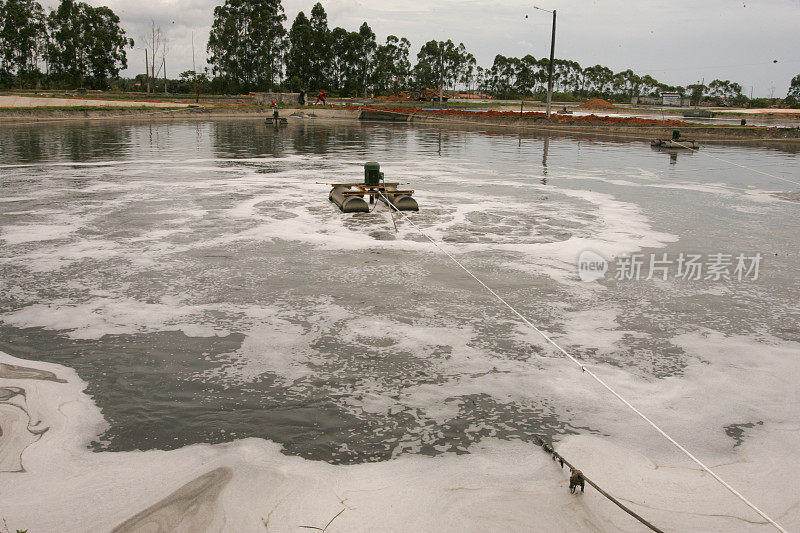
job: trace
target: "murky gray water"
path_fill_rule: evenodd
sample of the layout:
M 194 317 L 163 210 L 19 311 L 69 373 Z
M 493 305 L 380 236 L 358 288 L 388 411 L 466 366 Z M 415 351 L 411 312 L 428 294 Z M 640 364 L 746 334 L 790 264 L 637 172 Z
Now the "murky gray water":
M 601 368 L 623 368 L 636 380 L 652 381 L 681 375 L 690 357 L 676 338 L 690 333 L 741 335 L 775 344 L 800 342 L 798 256 L 800 169 L 796 147 L 703 146 L 701 153 L 666 154 L 637 143 L 373 123 L 297 122 L 277 131 L 251 119 L 212 122 L 68 123 L 0 128 L 0 278 L 0 349 L 16 356 L 57 362 L 77 369 L 110 425 L 94 446 L 112 450 L 167 448 L 253 436 L 281 442 L 288 452 L 338 463 L 386 459 L 399 453 L 460 451 L 485 436 L 529 439 L 533 433 L 606 432 L 602 416 L 576 409 L 560 381 L 570 371 L 559 358 L 401 219 L 382 206 L 370 214 L 344 215 L 328 201 L 326 183 L 361 179 L 364 160 L 380 161 L 388 180 L 408 182 L 422 209 L 410 216 L 510 302 L 578 356 Z M 676 257 L 681 253 L 763 254 L 758 280 L 683 280 L 670 273 L 668 280 L 614 280 L 614 263 L 620 254 L 635 251 Z M 585 284 L 577 279 L 577 254 L 591 248 L 613 263 L 605 281 Z M 733 447 L 759 420 L 734 415 L 708 431 L 727 432 Z M 735 164 L 756 168 L 790 182 L 754 173 Z

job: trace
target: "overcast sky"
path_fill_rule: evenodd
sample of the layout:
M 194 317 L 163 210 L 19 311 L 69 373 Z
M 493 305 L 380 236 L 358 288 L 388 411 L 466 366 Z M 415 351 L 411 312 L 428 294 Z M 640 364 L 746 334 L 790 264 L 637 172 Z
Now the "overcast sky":
M 791 78 L 800 72 L 800 0 L 552 0 L 534 0 L 537 6 L 557 10 L 556 57 L 575 60 L 585 67 L 599 63 L 618 71 L 630 68 L 641 75 L 648 74 L 665 83 L 686 85 L 705 78 L 706 83 L 717 77 L 739 82 L 748 96 L 752 86 L 755 96 L 785 96 Z M 330 24 L 355 31 L 366 19 L 381 42 L 390 34 L 408 38 L 412 44 L 412 64 L 421 45 L 430 39 L 462 41 L 481 66 L 490 67 L 495 54 L 519 57 L 529 53 L 538 58 L 549 55 L 551 14 L 533 9 L 534 1 L 508 0 L 497 3 L 484 0 L 323 0 Z M 125 30 L 137 43 L 137 49 L 128 51 L 129 68 L 122 74 L 129 76 L 144 72 L 144 53 L 140 46 L 152 20 L 166 31 L 169 42 L 167 65 L 169 77 L 192 68 L 191 34 L 193 30 L 198 70 L 206 65 L 206 44 L 215 6 L 225 0 L 87 0 L 92 6 L 106 5 L 117 13 Z M 283 0 L 288 26 L 300 10 L 310 13 L 314 0 Z M 58 0 L 48 0 L 42 3 L 54 7 Z

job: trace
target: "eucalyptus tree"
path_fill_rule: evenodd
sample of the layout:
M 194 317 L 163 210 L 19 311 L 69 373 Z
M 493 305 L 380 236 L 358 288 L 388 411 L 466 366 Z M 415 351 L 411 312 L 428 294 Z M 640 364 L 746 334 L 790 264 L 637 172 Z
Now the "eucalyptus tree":
M 536 87 L 539 74 L 539 67 L 536 58 L 529 54 L 521 58 L 517 63 L 517 72 L 515 84 L 515 89 L 520 96 L 531 96 L 534 92 Z
M 405 88 L 410 72 L 410 65 L 409 56 L 410 42 L 405 38 L 399 38 L 393 35 L 388 35 L 385 44 L 379 45 L 376 50 L 374 68 L 374 82 L 378 91 L 396 93 Z
M 649 75 L 645 75 L 641 77 L 642 85 L 642 92 L 650 96 L 658 96 L 662 91 L 662 85 L 656 79 Z
M 125 33 L 120 26 L 120 19 L 110 8 L 103 6 L 94 8 L 86 6 L 85 31 L 88 37 L 85 41 L 88 59 L 87 68 L 97 87 L 105 87 L 107 78 L 118 76 L 120 70 L 127 67 L 127 58 L 125 50 L 127 46 L 134 47 L 134 41 L 125 37 Z
M 361 38 L 359 51 L 361 55 L 361 60 L 359 65 L 360 83 L 358 94 L 362 95 L 371 80 L 375 55 L 377 48 L 376 38 L 375 34 L 366 21 L 360 27 L 358 33 Z
M 447 85 L 454 91 L 457 83 L 461 82 L 462 77 L 468 61 L 468 53 L 464 44 L 460 43 L 456 48 L 453 44 L 449 39 L 446 43 L 445 57 L 446 61 L 445 66 L 445 73 Z
M 312 90 L 325 88 L 318 85 L 313 85 L 312 74 L 312 68 L 311 59 L 313 55 L 313 33 L 310 21 L 301 10 L 294 20 L 288 35 L 288 50 L 286 58 L 286 78 L 290 89 L 297 90 L 305 88 Z
M 492 89 L 498 97 L 508 97 L 514 95 L 517 84 L 517 75 L 520 63 L 518 59 L 504 56 L 498 53 L 495 58 L 491 67 L 488 72 L 489 82 Z
M 627 97 L 638 96 L 642 85 L 642 78 L 634 73 L 632 69 L 627 69 L 617 74 L 619 77 L 618 83 L 619 93 L 627 93 Z
M 46 40 L 46 27 L 44 11 L 41 5 L 35 0 L 7 0 L 0 3 L 0 71 L 7 76 L 15 77 L 18 85 L 22 86 L 28 80 L 41 74 L 38 69 L 40 59 L 44 56 Z
M 790 87 L 787 93 L 787 98 L 791 98 L 800 99 L 800 73 L 792 78 L 790 83 Z
M 417 61 L 413 73 L 416 83 L 419 87 L 438 88 L 443 84 L 454 89 L 456 84 L 462 80 L 465 70 L 469 64 L 471 54 L 467 53 L 465 46 L 461 42 L 457 47 L 451 40 L 443 41 L 430 40 L 423 45 L 417 55 Z
M 420 88 L 426 88 L 438 87 L 442 76 L 443 68 L 441 54 L 441 50 L 439 41 L 431 40 L 422 45 L 417 55 L 417 61 L 414 67 L 413 72 L 416 85 Z
M 363 62 L 364 36 L 359 32 L 348 31 L 338 27 L 331 32 L 332 40 L 333 66 L 336 73 L 337 83 L 333 88 L 343 95 L 348 96 L 361 94 L 363 86 Z
M 286 17 L 280 0 L 226 0 L 224 4 L 214 9 L 214 19 L 208 42 L 207 49 L 210 55 L 208 60 L 211 65 L 214 74 L 233 84 L 235 89 L 241 90 L 254 89 L 273 89 L 275 80 L 280 74 L 282 58 L 285 48 L 286 31 L 283 25 Z
M 614 75 L 613 71 L 609 68 L 598 64 L 584 69 L 584 73 L 585 73 L 589 83 L 592 87 L 595 94 L 600 95 L 606 94 L 612 83 Z
M 566 59 L 557 60 L 555 65 L 558 70 L 560 84 L 562 91 L 567 92 L 577 93 L 580 89 L 582 73 L 582 69 L 579 63 L 575 61 Z
M 690 101 L 692 105 L 698 105 L 708 90 L 708 86 L 702 83 L 688 84 L 685 88 L 691 91 Z
M 108 77 L 117 77 L 120 70 L 128 67 L 125 48 L 134 44 L 132 39 L 126 38 L 118 17 L 112 10 L 106 7 L 94 8 L 85 3 L 72 0 L 62 0 L 57 8 L 50 13 L 47 20 L 50 38 L 47 51 L 50 74 L 63 84 L 84 85 L 88 76 L 92 86 L 105 87 Z
M 731 82 L 730 80 L 722 80 L 716 79 L 712 81 L 708 85 L 709 94 L 713 96 L 725 98 L 736 98 L 737 96 L 741 96 L 742 90 L 741 85 L 735 82 Z
M 488 92 L 486 84 L 486 70 L 480 66 L 476 67 L 475 81 L 475 85 L 478 91 L 480 96 L 484 96 L 486 92 Z
M 460 82 L 464 84 L 471 97 L 472 91 L 472 84 L 475 77 L 475 70 L 477 62 L 473 54 L 467 53 L 464 57 L 463 65 Z
M 345 82 L 346 64 L 346 54 L 345 46 L 347 46 L 348 36 L 348 31 L 340 27 L 335 27 L 329 34 L 331 55 L 330 64 L 330 87 L 337 92 L 341 92 Z
M 322 88 L 330 88 L 331 84 L 330 79 L 332 54 L 331 47 L 331 32 L 328 27 L 327 15 L 321 3 L 318 2 L 313 6 L 309 23 L 311 30 L 311 54 L 309 58 L 309 82 L 312 86 Z

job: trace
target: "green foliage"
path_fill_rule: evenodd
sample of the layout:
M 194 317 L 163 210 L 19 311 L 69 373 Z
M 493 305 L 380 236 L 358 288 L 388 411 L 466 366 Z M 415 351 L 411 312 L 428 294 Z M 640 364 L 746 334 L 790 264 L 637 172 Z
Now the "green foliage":
M 367 86 L 374 86 L 376 94 L 389 94 L 412 88 L 449 89 L 460 87 L 504 98 L 534 98 L 546 93 L 550 63 L 548 58 L 496 56 L 490 68 L 481 67 L 461 42 L 431 40 L 422 46 L 412 69 L 409 40 L 390 34 L 381 45 L 366 21 L 355 31 L 337 27 L 329 29 L 327 13 L 320 1 L 311 6 L 310 18 L 300 11 L 287 32 L 282 0 L 226 0 L 216 8 L 207 47 L 211 72 L 198 75 L 198 89 L 204 93 L 240 93 L 252 90 L 301 89 L 330 92 L 344 96 L 364 96 Z M 134 44 L 126 36 L 115 13 L 107 7 L 94 7 L 76 0 L 62 0 L 47 15 L 38 0 L 0 0 L 0 88 L 24 87 L 97 88 L 114 87 L 123 91 L 139 91 L 149 79 L 121 80 L 118 73 L 127 66 L 125 48 Z M 648 75 L 639 75 L 630 68 L 616 73 L 601 64 L 583 68 L 575 60 L 555 59 L 552 66 L 554 91 L 564 99 L 598 97 L 621 102 L 638 95 L 658 96 L 661 92 L 691 93 L 693 105 L 710 96 L 718 103 L 764 105 L 759 101 L 750 102 L 741 92 L 742 86 L 729 80 L 714 80 L 707 86 L 698 83 L 684 87 L 667 85 Z M 167 80 L 167 91 L 182 94 L 194 92 L 194 73 L 186 71 L 177 80 Z M 795 106 L 800 98 L 800 75 L 794 77 L 783 106 Z
M 367 86 L 377 80 L 381 75 L 380 60 L 377 56 L 378 47 L 375 40 L 375 34 L 366 22 L 361 25 L 358 32 L 349 32 L 339 26 L 327 33 L 329 50 L 325 52 L 313 48 L 309 53 L 314 57 L 320 56 L 327 57 L 328 68 L 323 71 L 324 77 L 310 65 L 309 75 L 312 85 L 308 85 L 309 89 L 315 90 L 326 89 L 343 96 L 363 96 Z M 318 82 L 314 86 L 315 80 L 325 79 L 328 83 Z M 293 82 L 290 77 L 289 86 L 294 87 Z M 403 52 L 397 52 L 401 57 Z M 289 70 L 287 65 L 287 75 Z
M 311 58 L 314 53 L 313 46 L 313 36 L 310 22 L 304 13 L 300 11 L 294 21 L 288 35 L 288 51 L 286 59 L 286 74 L 290 90 L 298 90 L 305 87 L 310 87 L 312 71 Z
M 311 85 L 315 87 L 330 87 L 331 43 L 331 33 L 328 27 L 327 15 L 323 7 L 320 3 L 316 3 L 312 9 L 309 23 L 311 31 L 310 35 L 312 52 L 309 61 L 309 73 Z
M 224 4 L 214 9 L 214 19 L 208 42 L 207 49 L 210 54 L 209 62 L 213 67 L 213 73 L 219 75 L 227 89 L 238 91 L 257 89 L 272 90 L 280 74 L 282 59 L 285 52 L 285 37 L 286 33 L 283 23 L 286 19 L 280 0 L 226 0 Z
M 457 47 L 451 40 L 443 41 L 436 41 L 432 40 L 424 44 L 417 55 L 417 64 L 414 68 L 413 72 L 416 84 L 420 88 L 438 88 L 442 86 L 446 88 L 452 88 L 468 76 L 468 71 L 475 66 L 474 56 L 467 53 L 465 46 L 461 42 Z
M 790 87 L 787 93 L 787 98 L 791 97 L 795 99 L 800 99 L 800 74 L 793 77 L 790 83 Z
M 720 101 L 728 99 L 733 99 L 741 95 L 742 88 L 740 84 L 726 80 L 716 79 L 709 83 L 708 87 L 709 95 L 720 99 Z
M 0 70 L 11 78 L 16 76 L 19 86 L 31 81 L 39 81 L 37 65 L 44 52 L 46 40 L 46 29 L 44 12 L 41 5 L 33 0 L 8 0 L 0 3 Z
M 119 18 L 113 11 L 106 7 L 95 8 L 85 3 L 72 0 L 61 0 L 60 4 L 48 17 L 48 25 L 50 36 L 47 57 L 52 77 L 62 82 L 66 86 L 86 86 L 102 88 L 106 87 L 108 77 L 118 77 L 120 70 L 127 67 L 125 47 L 133 45 L 133 41 L 125 37 L 125 33 L 119 25 Z
M 377 91 L 381 93 L 396 93 L 406 88 L 411 68 L 409 57 L 410 42 L 405 38 L 399 38 L 390 34 L 386 39 L 386 43 L 377 47 L 375 59 L 375 66 L 373 74 L 373 82 Z
M 699 84 L 693 84 L 687 85 L 687 89 L 691 91 L 691 100 L 690 98 L 691 105 L 695 106 L 699 105 L 699 104 L 708 89 L 707 85 L 697 83 Z

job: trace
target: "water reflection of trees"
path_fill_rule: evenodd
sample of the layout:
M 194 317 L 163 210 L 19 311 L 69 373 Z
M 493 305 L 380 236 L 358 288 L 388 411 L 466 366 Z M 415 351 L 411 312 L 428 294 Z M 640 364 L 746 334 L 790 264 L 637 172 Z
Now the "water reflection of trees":
M 261 120 L 229 120 L 213 122 L 211 137 L 213 148 L 219 157 L 255 157 L 269 155 L 281 155 L 285 153 L 310 154 L 326 154 L 343 153 L 349 158 L 362 159 L 379 158 L 381 152 L 390 151 L 401 145 L 405 145 L 412 130 L 404 125 L 399 128 L 383 124 L 342 121 L 338 122 L 314 119 L 290 118 L 287 126 L 276 127 Z
M 258 157 L 266 155 L 277 155 L 284 151 L 285 140 L 282 134 L 281 128 L 276 129 L 272 126 L 265 123 L 265 119 L 225 120 L 216 120 L 211 122 L 210 136 L 212 148 L 217 156 L 225 158 Z
M 15 126 L 0 128 L 0 155 L 4 163 L 23 163 L 53 160 L 85 161 L 96 159 L 118 159 L 128 152 L 131 140 L 131 126 L 111 122 L 95 123 L 77 122 L 51 123 L 26 126 Z

